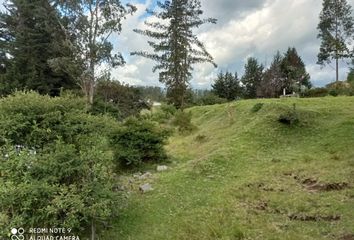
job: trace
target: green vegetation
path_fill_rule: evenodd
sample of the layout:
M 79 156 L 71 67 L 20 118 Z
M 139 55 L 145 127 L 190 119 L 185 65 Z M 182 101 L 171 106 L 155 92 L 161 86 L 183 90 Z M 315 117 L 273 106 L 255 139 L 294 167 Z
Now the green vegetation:
M 334 59 L 336 68 L 336 82 L 340 81 L 339 80 L 339 60 L 344 59 L 353 58 L 354 54 L 353 50 L 351 48 L 351 39 L 354 33 L 354 18 L 352 14 L 352 7 L 347 0 L 323 0 L 322 5 L 322 10 L 319 17 L 320 20 L 317 28 L 319 31 L 318 38 L 321 39 L 321 43 L 318 56 L 318 64 L 322 65 L 330 64 Z
M 286 33 L 273 43 L 262 41 L 284 28 L 285 24 L 269 29 L 270 24 L 263 25 L 264 13 L 257 23 L 250 14 L 258 9 L 258 2 L 231 12 L 221 13 L 222 26 L 213 29 L 199 28 L 208 23 L 216 24 L 215 18 L 203 18 L 202 0 L 192 0 L 138 1 L 134 7 L 130 1 L 102 0 L 31 0 L 6 0 L 0 14 L 0 238 L 21 239 L 11 227 L 68 228 L 82 239 L 131 239 L 135 240 L 184 239 L 192 240 L 233 239 L 335 239 L 354 240 L 354 100 L 354 86 L 354 52 L 350 40 L 354 39 L 354 20 L 351 7 L 346 0 L 323 0 L 318 27 L 321 44 L 317 62 L 323 66 L 336 60 L 336 82 L 313 90 L 305 64 L 294 46 L 282 55 L 278 50 L 268 68 L 266 56 L 264 65 L 256 56 L 267 55 L 259 50 L 278 45 L 288 37 Z M 165 87 L 132 87 L 122 81 L 154 84 L 154 78 L 145 73 L 145 62 L 128 59 L 130 65 L 124 71 L 111 71 L 125 64 L 123 57 L 130 46 L 130 35 L 121 28 L 135 23 L 138 28 L 145 19 L 145 27 L 133 31 L 149 38 L 148 45 L 153 49 L 130 53 L 157 62 L 152 70 L 159 73 L 159 80 Z M 213 73 L 207 68 L 199 68 L 199 74 L 193 71 L 196 64 L 207 63 L 217 67 L 209 48 L 222 64 L 212 89 L 192 89 L 192 85 L 209 87 Z M 338 80 L 339 59 L 351 59 L 353 63 L 346 81 Z M 238 66 L 245 57 L 244 74 L 239 78 L 236 71 L 231 72 L 224 67 Z M 303 21 L 299 19 L 286 29 L 293 34 L 301 32 Z M 306 29 L 295 40 L 302 43 L 310 32 Z M 140 15 L 132 21 L 124 23 L 125 18 L 136 12 Z M 279 4 L 268 4 L 266 13 L 279 8 Z M 145 4 L 155 8 L 142 15 L 141 9 Z M 218 9 L 216 0 L 205 7 Z M 308 44 L 300 44 L 303 51 L 311 50 Z M 122 42 L 117 38 L 120 33 L 126 34 Z M 111 78 L 111 73 L 119 77 L 120 83 Z M 321 97 L 311 99 L 289 98 L 298 97 Z M 208 38 L 209 30 L 216 35 Z M 286 95 L 279 99 L 254 99 L 259 98 L 276 98 Z M 37 235 L 36 239 L 51 238 Z M 247 21 L 255 22 L 248 27 Z
M 9 231 L 9 226 L 21 226 L 27 229 L 33 226 L 61 226 L 71 228 L 77 233 L 82 236 L 89 232 L 88 228 L 95 229 L 117 213 L 116 205 L 119 200 L 117 192 L 113 191 L 116 180 L 116 176 L 114 172 L 114 163 L 108 135 L 110 130 L 120 127 L 114 119 L 102 116 L 98 117 L 85 113 L 85 101 L 72 97 L 52 98 L 31 92 L 27 93 L 19 92 L 12 96 L 9 96 L 0 100 L 0 132 L 1 136 L 0 177 L 0 207 L 1 211 L 0 236 L 6 236 Z
M 156 123 L 148 120 L 141 120 L 134 118 L 128 118 L 122 125 L 122 127 L 116 130 L 111 132 L 112 138 L 112 143 L 114 147 L 114 152 L 118 167 L 138 167 L 147 162 L 157 162 L 166 160 L 167 156 L 163 148 L 169 135 L 169 130 L 159 128 Z
M 72 229 L 73 234 L 83 237 L 91 233 L 92 239 L 104 229 L 112 217 L 116 217 L 121 207 L 124 203 L 121 192 L 118 192 L 119 186 L 118 173 L 122 170 L 116 168 L 117 162 L 131 163 L 137 165 L 141 162 L 155 162 L 166 158 L 166 154 L 163 148 L 168 133 L 149 120 L 130 119 L 121 124 L 113 118 L 105 115 L 95 116 L 84 111 L 86 103 L 84 99 L 71 96 L 53 98 L 32 92 L 18 92 L 0 100 L 0 232 L 0 238 L 8 236 L 9 232 L 9 226 L 20 226 L 26 229 L 36 226 L 58 226 Z
M 145 194 L 133 191 L 129 199 L 129 205 L 125 208 L 107 233 L 105 239 L 174 239 L 292 239 L 337 239 L 354 234 L 354 192 L 353 188 L 354 184 L 354 135 L 354 97 L 326 97 L 325 98 L 299 99 L 257 100 L 238 101 L 230 104 L 196 107 L 186 110 L 192 113 L 192 122 L 199 129 L 188 136 L 177 134 L 171 138 L 167 149 L 173 160 L 169 171 L 156 174 L 152 181 L 155 191 Z M 296 111 L 299 120 L 298 124 L 292 125 L 281 124 L 278 120 L 279 116 L 290 109 Z M 257 112 L 251 110 L 259 102 L 264 106 Z M 232 123 L 227 120 L 231 108 L 234 112 Z
M 130 116 L 137 116 L 142 109 L 149 109 L 150 105 L 145 99 L 143 95 L 144 89 L 140 89 L 136 87 L 130 86 L 127 84 L 122 84 L 118 81 L 108 79 L 110 80 L 102 80 L 97 83 L 96 87 L 95 100 L 93 105 L 90 111 L 95 114 L 108 114 L 117 119 L 122 120 Z

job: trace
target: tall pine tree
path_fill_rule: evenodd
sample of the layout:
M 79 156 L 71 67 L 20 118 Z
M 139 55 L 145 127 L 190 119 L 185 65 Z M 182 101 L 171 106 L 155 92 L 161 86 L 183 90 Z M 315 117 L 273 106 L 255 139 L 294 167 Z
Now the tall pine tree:
M 159 22 L 145 23 L 150 28 L 147 30 L 134 30 L 138 33 L 149 37 L 157 41 L 148 41 L 149 45 L 153 48 L 154 53 L 150 53 L 145 51 L 133 52 L 132 55 L 142 56 L 157 61 L 157 65 L 153 69 L 154 72 L 159 70 L 159 80 L 167 86 L 167 96 L 170 102 L 182 110 L 185 106 L 185 100 L 193 68 L 193 64 L 207 62 L 211 63 L 216 67 L 212 57 L 207 51 L 202 43 L 193 32 L 193 29 L 197 28 L 206 23 L 216 23 L 216 19 L 209 18 L 203 19 L 200 16 L 204 13 L 201 9 L 201 4 L 199 0 L 172 0 L 172 2 L 166 0 L 164 3 L 158 2 L 160 11 L 147 11 L 159 19 Z
M 311 88 L 312 86 L 311 82 L 310 81 L 310 76 L 307 72 L 304 63 L 294 47 L 292 48 L 289 47 L 281 63 L 281 70 L 283 75 L 284 81 L 283 89 L 284 88 L 285 88 L 290 92 L 299 92 L 301 88 L 302 87 Z
M 258 97 L 262 97 L 271 98 L 278 97 L 282 94 L 282 90 L 284 87 L 284 79 L 281 67 L 282 61 L 283 63 L 283 58 L 280 53 L 279 50 L 274 57 L 272 62 L 269 68 L 265 71 L 262 79 L 260 85 L 257 90 L 257 95 Z
M 339 79 L 339 59 L 349 58 L 353 56 L 353 52 L 350 46 L 352 42 L 354 30 L 354 19 L 352 15 L 352 9 L 346 0 L 323 0 L 323 8 L 320 14 L 320 21 L 317 27 L 319 31 L 318 37 L 321 41 L 320 51 L 318 55 L 318 64 L 323 65 L 331 63 L 332 60 L 335 60 L 336 67 L 336 81 L 340 80 Z
M 257 90 L 259 87 L 262 80 L 263 73 L 263 69 L 264 69 L 263 65 L 258 63 L 258 61 L 256 58 L 250 57 L 245 65 L 245 72 L 242 78 L 241 77 L 241 81 L 245 88 L 244 97 L 247 98 L 256 98 L 257 96 Z

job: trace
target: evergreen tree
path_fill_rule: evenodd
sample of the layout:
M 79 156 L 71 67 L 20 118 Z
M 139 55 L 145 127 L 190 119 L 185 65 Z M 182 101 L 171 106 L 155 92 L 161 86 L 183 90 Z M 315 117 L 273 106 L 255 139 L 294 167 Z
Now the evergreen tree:
M 10 0 L 6 4 L 7 11 L 0 14 L 0 44 L 1 48 L 0 52 L 0 56 L 2 68 L 0 74 L 0 94 L 7 94 L 16 89 L 30 89 L 35 90 L 42 94 L 58 95 L 61 88 L 71 89 L 77 86 L 72 77 L 62 72 L 54 72 L 49 65 L 50 60 L 57 57 L 71 57 L 70 49 L 64 44 L 65 36 L 56 20 L 57 16 L 56 10 L 45 0 L 23 1 L 25 0 Z
M 347 76 L 347 81 L 353 88 L 354 86 L 354 59 L 352 59 L 350 70 Z
M 284 88 L 288 89 L 287 90 L 293 92 L 291 91 L 299 92 L 302 86 L 308 88 L 308 89 L 312 87 L 310 80 L 310 76 L 306 71 L 305 65 L 301 58 L 298 54 L 295 48 L 288 48 L 288 49 L 283 58 L 281 64 L 281 70 L 283 75 L 284 81 L 283 89 Z
M 216 19 L 209 18 L 203 19 L 199 16 L 203 14 L 201 8 L 201 4 L 199 0 L 174 0 L 171 2 L 166 0 L 164 3 L 158 2 L 160 11 L 147 11 L 159 19 L 159 22 L 145 23 L 151 29 L 145 30 L 133 30 L 136 32 L 156 40 L 157 41 L 148 41 L 149 45 L 153 48 L 154 53 L 150 53 L 145 51 L 133 52 L 132 55 L 142 56 L 157 61 L 157 65 L 153 69 L 154 72 L 159 70 L 159 80 L 167 86 L 167 99 L 176 106 L 183 109 L 185 106 L 185 100 L 193 68 L 192 65 L 196 63 L 208 62 L 216 66 L 211 55 L 206 50 L 202 42 L 198 40 L 197 36 L 193 33 L 193 29 L 197 28 L 206 23 L 216 23 Z
M 222 72 L 219 73 L 217 78 L 215 82 L 212 86 L 213 90 L 211 91 L 221 98 L 224 98 L 230 101 L 234 100 L 241 97 L 242 95 L 242 87 L 240 86 L 240 82 L 238 78 L 237 73 L 233 74 L 227 71 L 224 75 Z
M 334 59 L 336 63 L 336 81 L 338 81 L 339 75 L 339 59 L 348 58 L 353 56 L 353 52 L 350 48 L 353 37 L 354 29 L 354 19 L 352 15 L 352 11 L 351 7 L 346 0 L 323 0 L 323 8 L 320 14 L 320 21 L 317 28 L 318 28 L 319 32 L 318 36 L 321 40 L 321 44 L 320 51 L 318 55 L 318 64 L 323 65 L 328 64 Z
M 266 70 L 264 74 L 260 85 L 258 89 L 257 90 L 257 96 L 261 97 L 272 98 L 277 97 L 281 95 L 284 87 L 284 80 L 281 65 L 283 61 L 283 57 L 281 55 L 279 51 L 278 51 L 274 57 L 269 69 Z
M 241 77 L 241 81 L 245 88 L 244 97 L 247 98 L 256 98 L 257 96 L 257 90 L 260 85 L 261 81 L 262 81 L 263 71 L 264 68 L 262 64 L 259 64 L 257 59 L 252 57 L 249 57 L 245 66 L 245 72 L 242 78 Z

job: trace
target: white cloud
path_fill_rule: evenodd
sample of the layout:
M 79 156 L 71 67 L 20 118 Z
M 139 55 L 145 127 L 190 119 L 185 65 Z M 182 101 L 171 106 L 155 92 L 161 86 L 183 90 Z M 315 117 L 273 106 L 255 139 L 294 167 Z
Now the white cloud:
M 317 31 L 318 17 L 322 7 L 322 0 L 255 0 L 251 1 L 235 0 L 202 0 L 202 4 L 206 17 L 218 17 L 218 25 L 206 25 L 197 31 L 199 37 L 205 44 L 207 49 L 211 53 L 219 67 L 215 69 L 208 64 L 202 64 L 196 65 L 191 83 L 193 87 L 204 88 L 210 86 L 217 72 L 221 70 L 237 71 L 240 76 L 243 72 L 243 67 L 247 57 L 254 56 L 263 64 L 269 64 L 277 50 L 285 52 L 288 47 L 296 47 L 304 61 L 315 85 L 321 86 L 334 80 L 334 70 L 330 67 L 322 68 L 316 64 L 320 41 L 317 38 Z M 146 38 L 133 32 L 132 28 L 144 28 L 143 20 L 144 9 L 149 6 L 150 1 L 145 4 L 138 4 L 138 13 L 128 19 L 123 25 L 124 29 L 118 41 L 120 50 L 126 53 L 137 50 L 145 50 L 150 49 L 146 42 Z M 133 84 L 158 84 L 158 74 L 150 72 L 155 62 L 148 60 L 142 61 L 140 57 L 128 57 L 128 70 L 117 70 L 113 73 L 119 79 L 124 79 Z M 344 80 L 348 68 L 344 65 L 340 69 L 340 78 Z M 136 65 L 137 69 L 133 71 L 130 65 Z M 349 1 L 353 6 L 354 0 Z
M 191 83 L 193 87 L 204 88 L 210 87 L 218 71 L 222 70 L 237 71 L 240 77 L 243 72 L 243 67 L 247 57 L 252 56 L 258 58 L 260 62 L 266 65 L 270 63 L 276 51 L 285 52 L 288 47 L 295 47 L 304 61 L 311 76 L 311 80 L 315 85 L 320 86 L 334 80 L 334 69 L 328 66 L 322 69 L 316 63 L 320 42 L 317 38 L 317 31 L 318 17 L 322 7 L 322 0 L 217 0 L 201 0 L 205 16 L 218 18 L 218 24 L 207 24 L 196 31 L 199 37 L 205 44 L 208 51 L 213 55 L 219 69 L 215 69 L 209 64 L 196 64 Z M 155 0 L 135 0 L 139 2 L 133 4 L 137 6 L 138 10 L 133 16 L 129 16 L 123 23 L 123 29 L 121 35 L 113 35 L 111 38 L 116 50 L 122 52 L 127 62 L 125 66 L 112 70 L 112 74 L 116 79 L 130 84 L 141 85 L 161 85 L 158 80 L 158 73 L 151 73 L 155 62 L 136 56 L 130 56 L 130 52 L 142 50 L 152 51 L 147 42 L 147 38 L 132 31 L 134 28 L 141 29 L 147 28 L 144 24 L 146 14 L 145 9 L 154 5 Z M 341 61 L 340 78 L 344 79 L 348 71 L 346 64 Z M 353 6 L 354 0 L 347 1 Z M 5 0 L 0 0 L 1 5 Z
M 0 11 L 3 11 L 4 9 L 4 5 L 3 7 L 4 1 L 5 0 L 0 0 Z

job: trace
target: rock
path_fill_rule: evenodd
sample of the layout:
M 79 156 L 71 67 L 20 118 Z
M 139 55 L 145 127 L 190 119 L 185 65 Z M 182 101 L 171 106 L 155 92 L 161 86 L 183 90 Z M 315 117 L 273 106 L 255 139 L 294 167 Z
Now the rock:
M 157 170 L 158 172 L 165 171 L 169 168 L 168 167 L 164 165 L 160 165 L 162 166 L 157 166 Z
M 150 185 L 152 184 L 147 183 L 142 185 L 139 187 L 139 190 L 143 193 L 145 193 L 153 190 L 152 186 Z
M 143 175 L 139 176 L 138 177 L 139 180 L 144 180 L 151 177 L 153 175 L 149 172 L 144 173 Z
M 133 174 L 134 179 L 135 178 L 138 178 L 143 174 L 140 172 Z

